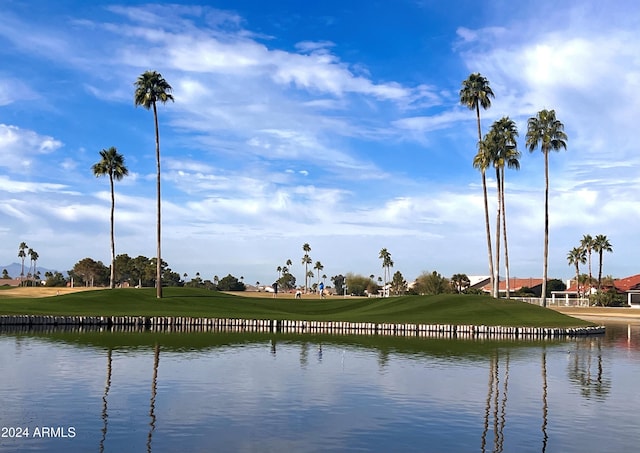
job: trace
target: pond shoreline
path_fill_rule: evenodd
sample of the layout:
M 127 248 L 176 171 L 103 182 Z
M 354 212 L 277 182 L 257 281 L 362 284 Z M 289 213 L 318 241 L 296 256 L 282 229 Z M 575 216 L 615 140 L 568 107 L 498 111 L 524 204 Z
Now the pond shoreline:
M 308 321 L 218 318 L 115 316 L 110 317 L 100 316 L 51 316 L 29 315 L 0 315 L 0 332 L 3 326 L 20 326 L 29 327 L 52 326 L 102 327 L 106 328 L 119 327 L 133 327 L 137 328 L 187 331 L 192 330 L 231 330 L 255 332 L 335 333 L 348 334 L 356 334 L 412 336 L 467 336 L 471 337 L 479 335 L 489 336 L 537 338 L 572 337 L 604 334 L 605 326 L 559 328 L 543 327 L 524 327 L 444 324 L 422 324 L 362 323 L 334 321 Z

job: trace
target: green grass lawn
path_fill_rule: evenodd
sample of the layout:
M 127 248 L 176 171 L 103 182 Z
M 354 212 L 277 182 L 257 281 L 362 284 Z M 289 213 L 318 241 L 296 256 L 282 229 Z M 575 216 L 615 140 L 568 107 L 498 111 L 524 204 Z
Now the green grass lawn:
M 103 290 L 89 291 L 42 298 L 0 298 L 0 315 L 21 314 L 75 316 L 172 316 L 218 318 L 273 319 L 391 323 L 522 326 L 531 327 L 580 327 L 594 324 L 537 306 L 512 300 L 497 300 L 487 296 L 458 295 L 420 296 L 406 296 L 386 298 L 344 298 L 337 296 L 324 299 L 308 298 L 297 300 L 289 298 L 251 297 L 240 294 L 234 295 L 201 289 L 168 287 L 164 289 L 164 298 L 156 299 L 155 288 Z

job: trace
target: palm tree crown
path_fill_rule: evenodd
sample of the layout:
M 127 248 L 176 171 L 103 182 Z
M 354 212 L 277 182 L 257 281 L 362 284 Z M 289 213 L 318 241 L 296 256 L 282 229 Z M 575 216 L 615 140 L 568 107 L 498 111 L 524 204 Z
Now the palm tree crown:
M 556 119 L 555 110 L 547 110 L 545 109 L 538 112 L 537 116 L 529 118 L 528 123 L 528 129 L 526 137 L 526 145 L 531 153 L 540 146 L 542 152 L 545 154 L 552 150 L 557 152 L 561 149 L 566 149 L 567 136 L 565 132 L 563 123 Z
M 489 84 L 489 81 L 479 73 L 471 73 L 468 78 L 462 82 L 462 88 L 459 94 L 460 98 L 460 102 L 471 110 L 475 110 L 477 117 L 478 132 L 479 142 L 481 139 L 480 116 L 479 110 L 481 106 L 485 110 L 491 106 L 491 98 L 496 98 Z
M 128 174 L 128 170 L 125 165 L 123 156 L 119 153 L 115 147 L 111 147 L 108 149 L 104 149 L 99 152 L 101 160 L 92 166 L 92 172 L 96 177 L 105 176 L 107 175 L 115 180 L 121 180 Z
M 151 109 L 158 101 L 164 103 L 170 100 L 175 101 L 171 93 L 172 89 L 169 83 L 165 80 L 161 74 L 155 71 L 147 71 L 140 75 L 135 83 L 135 87 L 134 102 L 135 106 L 142 106 L 146 109 Z

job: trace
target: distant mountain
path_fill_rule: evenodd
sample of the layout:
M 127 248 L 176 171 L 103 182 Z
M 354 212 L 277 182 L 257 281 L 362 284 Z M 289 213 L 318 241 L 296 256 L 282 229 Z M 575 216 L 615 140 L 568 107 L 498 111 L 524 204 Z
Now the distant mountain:
M 19 278 L 21 273 L 22 265 L 14 262 L 8 265 L 0 266 L 0 277 L 4 269 L 6 269 L 10 277 L 14 279 Z M 40 273 L 41 277 L 44 279 L 45 272 L 55 272 L 57 269 L 51 269 L 47 268 L 37 265 L 37 269 Z M 27 274 L 29 269 L 29 261 L 25 259 L 24 273 Z M 59 271 L 66 277 L 67 275 L 67 271 Z

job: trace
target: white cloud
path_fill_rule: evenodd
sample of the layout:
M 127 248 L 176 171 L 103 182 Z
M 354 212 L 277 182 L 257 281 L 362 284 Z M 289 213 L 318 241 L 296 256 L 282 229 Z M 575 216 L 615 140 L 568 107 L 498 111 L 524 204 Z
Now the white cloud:
M 318 42 L 310 41 L 303 41 L 295 44 L 295 48 L 299 51 L 305 53 L 305 52 L 309 53 L 313 52 L 318 53 L 326 52 L 330 48 L 335 46 L 335 43 L 328 41 L 316 41 Z
M 37 98 L 37 95 L 22 81 L 12 78 L 4 78 L 0 77 L 0 106 L 7 105 L 17 101 L 28 100 L 32 100 Z
M 0 191 L 11 193 L 43 193 L 47 192 L 58 193 L 66 193 L 70 194 L 75 193 L 79 193 L 69 189 L 68 185 L 40 182 L 18 181 L 4 176 L 0 176 Z
M 0 124 L 0 166 L 11 169 L 13 171 L 28 171 L 38 164 L 38 160 L 39 156 L 53 152 L 62 147 L 62 143 L 52 137 L 40 135 L 33 131 L 21 129 L 18 127 L 4 124 Z

